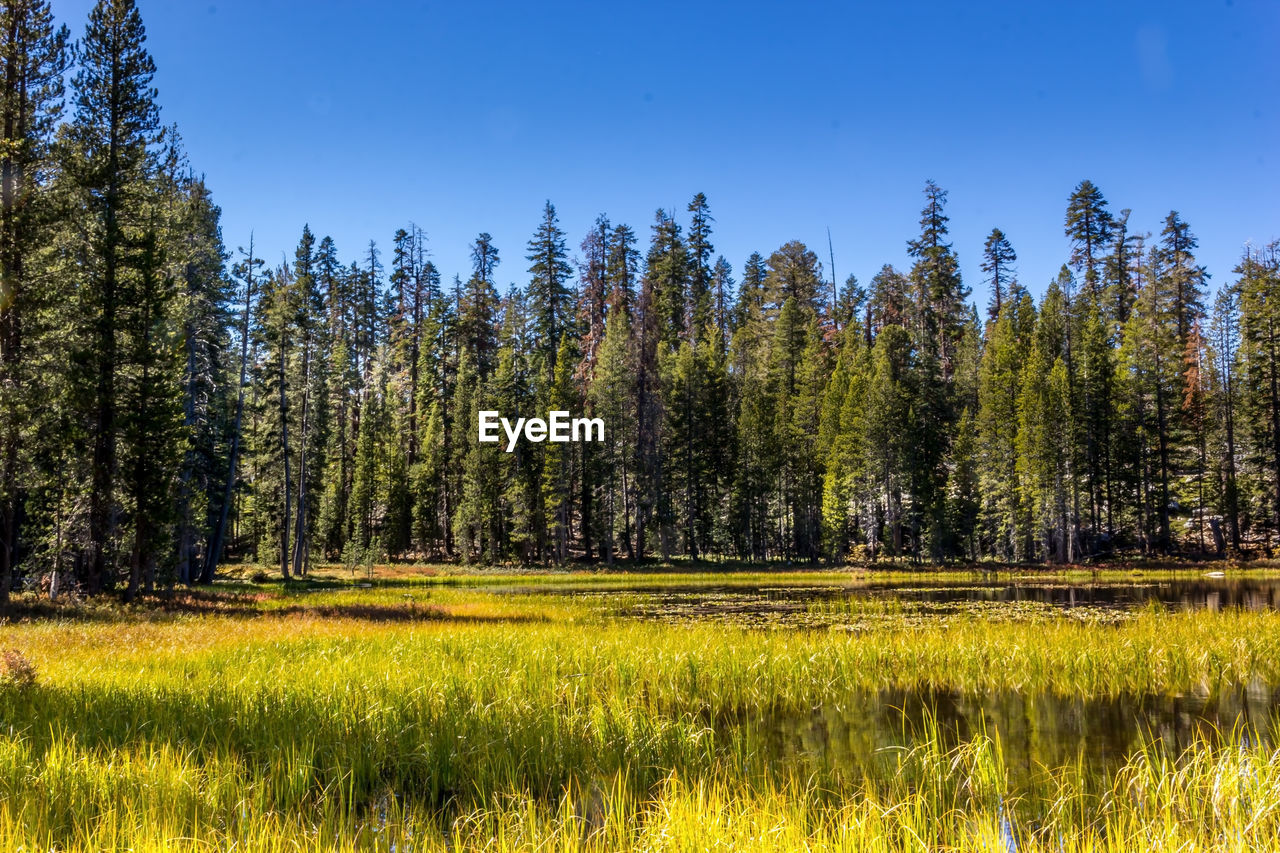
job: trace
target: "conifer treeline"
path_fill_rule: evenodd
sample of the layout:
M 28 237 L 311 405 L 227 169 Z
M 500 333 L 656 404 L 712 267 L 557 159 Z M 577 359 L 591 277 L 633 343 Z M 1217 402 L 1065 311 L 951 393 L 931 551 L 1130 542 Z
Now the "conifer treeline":
M 811 561 L 882 558 L 1076 561 L 1123 549 L 1204 554 L 1271 545 L 1280 532 L 1280 250 L 1251 248 L 1212 300 L 1190 227 L 1172 211 L 1156 235 L 1140 232 L 1087 180 L 1067 200 L 1063 266 L 1037 305 L 1018 278 L 1014 245 L 997 227 L 981 249 L 990 302 L 983 316 L 970 302 L 948 234 L 945 192 L 930 181 L 908 271 L 885 265 L 868 284 L 828 281 L 816 254 L 798 240 L 747 259 L 739 274 L 714 250 L 711 208 L 699 193 L 683 212 L 659 211 L 646 240 L 601 216 L 573 252 L 549 202 L 517 266 L 523 284 L 499 293 L 499 251 L 487 233 L 474 240 L 470 274 L 443 284 L 419 227 L 398 230 L 385 257 L 373 241 L 349 264 L 305 226 L 291 262 L 268 269 L 250 242 L 227 267 L 215 204 L 183 159 L 175 130 L 160 127 L 141 21 L 130 0 L 100 0 L 77 47 L 53 23 L 47 0 L 12 0 L 3 5 L 3 217 L 0 221 L 0 592 L 19 580 L 138 590 L 161 582 L 207 582 L 224 557 L 275 564 L 288 577 L 320 561 L 364 562 L 392 558 L 543 562 L 669 558 Z M 478 443 L 478 412 L 489 408 L 515 418 L 564 409 L 605 420 L 605 443 Z
M 6 600 L 15 581 L 76 579 L 89 591 L 120 585 L 129 597 L 161 577 L 194 580 L 226 474 L 227 309 L 234 292 L 225 272 L 217 206 L 185 160 L 175 128 L 161 128 L 142 22 L 131 1 L 100 2 L 92 9 L 82 39 L 72 44 L 67 28 L 56 26 L 48 0 L 8 0 L 0 5 L 0 130 L 4 134 L 0 151 L 0 601 Z

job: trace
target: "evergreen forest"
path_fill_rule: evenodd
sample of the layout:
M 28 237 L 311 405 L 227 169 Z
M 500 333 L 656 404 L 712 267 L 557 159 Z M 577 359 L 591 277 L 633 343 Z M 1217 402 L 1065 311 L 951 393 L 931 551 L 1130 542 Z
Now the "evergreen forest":
M 48 0 L 7 0 L 0 15 L 0 179 L 0 601 L 18 589 L 116 591 L 128 598 L 161 585 L 211 583 L 221 562 L 247 561 L 296 578 L 320 563 L 359 566 L 397 560 L 524 564 L 631 564 L 659 560 L 775 562 L 797 565 L 876 561 L 1082 563 L 1124 554 L 1197 558 L 1272 551 L 1280 538 L 1280 243 L 1243 247 L 1235 269 L 1210 272 L 1198 262 L 1195 229 L 1179 212 L 1137 223 L 1088 179 L 1064 190 L 1062 267 L 1020 278 L 1014 241 L 995 226 L 982 246 L 955 246 L 949 236 L 946 189 L 925 181 L 918 227 L 904 229 L 909 267 L 883 266 L 870 281 L 837 280 L 815 249 L 796 239 L 732 260 L 717 254 L 714 209 L 703 193 L 634 227 L 601 215 L 586 234 L 566 234 L 551 203 L 530 212 L 527 244 L 500 247 L 478 232 L 468 270 L 437 270 L 424 229 L 410 223 L 363 246 L 342 246 L 305 224 L 279 266 L 263 261 L 287 247 L 259 247 L 247 233 L 225 244 L 213 193 L 185 155 L 177 128 L 162 123 L 143 23 L 132 0 L 98 0 L 78 40 L 55 22 Z M 559 409 L 605 421 L 605 442 L 480 444 L 476 427 L 480 410 L 528 417 Z M 982 282 L 962 282 L 957 252 L 981 256 Z

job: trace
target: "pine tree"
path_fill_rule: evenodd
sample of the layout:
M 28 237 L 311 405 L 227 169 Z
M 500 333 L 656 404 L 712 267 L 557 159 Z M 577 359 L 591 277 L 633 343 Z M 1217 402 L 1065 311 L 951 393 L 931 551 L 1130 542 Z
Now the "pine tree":
M 452 521 L 454 528 L 453 536 L 461 558 L 465 563 L 478 559 L 496 563 L 501 557 L 501 521 L 502 493 L 500 449 L 496 443 L 479 443 L 476 428 L 480 410 L 489 408 L 485 390 L 480 383 L 469 351 L 464 348 L 460 356 L 453 408 L 455 412 L 453 446 L 458 455 L 460 476 L 458 503 Z
M 472 246 L 473 271 L 458 302 L 458 331 L 462 347 L 469 357 L 478 381 L 484 382 L 494 369 L 497 344 L 495 317 L 499 301 L 494 279 L 494 272 L 499 262 L 498 250 L 492 244 L 490 235 L 482 232 Z
M 231 426 L 227 466 L 222 499 L 200 576 L 200 583 L 211 583 L 222 557 L 241 453 L 243 422 L 250 339 L 250 319 L 254 306 L 256 273 L 264 262 L 254 256 L 254 241 L 251 233 L 248 251 L 241 249 L 243 260 L 233 268 L 232 275 L 243 282 L 243 306 L 240 319 L 240 357 L 234 417 Z
M 542 469 L 542 500 L 550 530 L 551 553 L 556 563 L 562 565 L 568 560 L 572 521 L 573 461 L 572 445 L 564 443 L 549 443 L 546 448 L 545 459 Z M 561 340 L 548 405 L 549 410 L 571 411 L 576 409 L 576 392 L 572 379 L 574 353 L 569 338 L 566 334 Z
M 977 527 L 979 508 L 979 489 L 977 473 L 977 442 L 973 416 L 966 407 L 961 414 L 949 452 L 945 523 L 948 554 L 961 556 L 974 561 L 978 558 Z
M 405 358 L 408 374 L 408 386 L 405 390 L 406 404 L 408 408 L 407 425 L 407 463 L 410 468 L 416 463 L 419 449 L 419 420 L 421 416 L 420 395 L 419 390 L 423 380 L 422 369 L 423 336 L 432 302 L 439 294 L 439 276 L 433 264 L 426 259 L 426 235 L 416 227 L 412 229 L 413 247 L 411 294 L 408 307 L 409 343 Z
M 687 249 L 681 235 L 681 229 L 672 216 L 659 209 L 655 215 L 651 241 L 645 264 L 645 282 L 652 294 L 652 309 L 656 326 L 657 339 L 665 352 L 674 351 L 682 337 L 687 337 L 690 331 L 688 311 L 689 265 Z
M 227 257 L 219 226 L 220 212 L 203 181 L 194 177 L 177 152 L 177 130 L 168 133 L 172 153 L 162 181 L 166 212 L 165 240 L 169 272 L 178 284 L 174 310 L 180 321 L 183 357 L 181 384 L 184 434 L 177 500 L 177 580 L 182 583 L 195 582 L 202 573 L 226 496 L 227 455 L 236 436 L 225 388 L 231 384 L 229 359 L 231 343 L 228 333 L 234 296 L 225 269 Z
M 713 315 L 712 322 L 722 346 L 727 348 L 732 332 L 732 308 L 729 303 L 729 295 L 735 287 L 731 264 L 722 256 L 718 256 L 712 272 L 712 295 Z
M 1208 414 L 1207 390 L 1208 375 L 1206 346 L 1198 319 L 1193 324 L 1184 349 L 1183 388 L 1181 412 L 1185 426 L 1190 433 L 1195 457 L 1195 470 L 1194 474 L 1196 505 L 1194 520 L 1199 549 L 1202 554 L 1207 553 L 1205 530 L 1208 515 L 1205 497 L 1205 482 L 1207 474 L 1208 440 Z
M 830 558 L 839 561 L 846 555 L 858 521 L 857 499 L 864 451 L 859 441 L 860 419 L 865 391 L 862 387 L 861 357 L 865 350 L 863 338 L 846 328 L 833 372 L 826 386 L 819 421 L 815 450 L 824 463 L 822 502 L 823 535 L 824 549 Z
M 684 553 L 697 560 L 711 548 L 722 479 L 727 473 L 726 456 L 728 439 L 724 429 L 727 413 L 725 364 L 713 327 L 707 326 L 696 342 L 686 341 L 664 361 L 664 396 L 667 416 L 664 455 L 668 463 L 672 494 L 676 496 L 673 511 L 683 520 L 679 533 Z
M 920 218 L 921 236 L 908 242 L 909 253 L 915 260 L 909 277 L 916 299 L 911 314 L 919 375 L 914 387 L 913 412 L 920 426 L 922 440 L 911 448 L 908 518 L 911 527 L 913 559 L 920 560 L 926 543 L 932 559 L 941 559 L 946 542 L 943 497 L 947 448 L 960 408 L 956 383 L 961 361 L 959 351 L 966 335 L 968 289 L 962 284 L 957 258 L 948 241 L 948 218 L 944 212 L 947 193 L 930 180 L 925 188 L 926 203 Z
M 664 559 L 670 558 L 672 526 L 671 496 L 661 449 L 663 445 L 664 403 L 662 396 L 662 360 L 668 358 L 678 345 L 684 321 L 687 260 L 678 225 L 662 211 L 658 210 L 635 309 L 634 329 L 636 377 L 637 494 L 635 531 L 637 559 L 643 561 L 652 536 L 656 531 L 658 547 Z M 656 518 L 657 529 L 650 525 Z
M 821 554 L 821 506 L 823 473 L 815 447 L 824 389 L 829 375 L 828 349 L 820 330 L 818 318 L 810 315 L 804 329 L 804 346 L 801 350 L 796 368 L 795 382 L 789 393 L 781 398 L 779 413 L 790 415 L 786 430 L 789 437 L 784 446 L 784 487 L 788 494 L 789 512 L 793 529 L 793 546 L 796 557 L 816 564 Z
M 1225 287 L 1220 289 L 1215 300 L 1209 334 L 1209 338 L 1213 412 L 1220 430 L 1221 446 L 1219 451 L 1218 480 L 1219 505 L 1227 523 L 1233 552 L 1239 552 L 1241 546 L 1239 492 L 1237 473 L 1236 415 L 1238 396 L 1238 360 L 1241 348 L 1241 338 L 1238 290 L 1234 287 Z
M 1177 321 L 1168 277 L 1163 272 L 1159 253 L 1154 249 L 1148 253 L 1139 278 L 1137 296 L 1125 328 L 1119 358 L 1121 378 L 1121 415 L 1131 443 L 1130 466 L 1136 480 L 1137 524 L 1144 552 L 1154 549 L 1165 553 L 1173 544 L 1170 516 L 1170 482 L 1172 470 L 1172 428 L 1179 394 L 1182 357 L 1177 340 Z
M 869 292 L 861 286 L 856 276 L 851 274 L 847 277 L 844 285 L 839 294 L 836 307 L 835 322 L 842 337 L 848 335 L 866 335 L 864 312 L 868 303 Z
M 357 360 L 356 325 L 358 314 L 357 302 L 362 276 L 359 270 L 346 269 L 338 260 L 335 242 L 328 236 L 319 242 L 314 261 L 316 285 L 323 297 L 326 319 L 323 346 L 327 396 L 322 409 L 326 414 L 327 426 L 323 456 L 324 485 L 316 515 L 317 543 L 327 555 L 341 554 L 351 534 L 352 528 L 349 506 L 363 382 Z
M 290 428 L 293 415 L 290 405 L 294 389 L 290 367 L 294 357 L 297 289 L 293 285 L 291 271 L 283 265 L 266 277 L 258 305 L 259 317 L 256 324 L 260 338 L 259 344 L 265 357 L 260 366 L 260 376 L 263 434 L 258 450 L 269 469 L 277 472 L 276 476 L 255 479 L 255 509 L 260 501 L 268 505 L 273 537 L 278 543 L 281 575 L 287 580 L 291 577 L 294 470 L 292 466 L 293 452 L 290 442 Z
M 124 501 L 131 516 L 133 532 L 125 600 L 132 600 L 143 586 L 148 592 L 154 588 L 157 562 L 164 545 L 163 534 L 173 518 L 174 488 L 182 430 L 181 363 L 175 356 L 182 351 L 171 313 L 176 293 L 175 280 L 166 274 L 166 261 L 161 244 L 157 221 L 144 230 L 132 260 L 136 274 L 122 280 L 118 328 L 130 369 L 118 374 L 121 411 L 122 464 Z
M 1186 223 L 1182 221 L 1176 211 L 1171 211 L 1166 218 L 1158 248 L 1162 269 L 1168 278 L 1174 304 L 1178 340 L 1184 348 L 1194 325 L 1204 318 L 1204 286 L 1208 276 L 1203 266 L 1197 265 L 1193 252 L 1199 244 Z
M 580 282 L 578 293 L 578 326 L 581 331 L 577 344 L 579 359 L 574 371 L 574 378 L 579 387 L 587 417 L 594 417 L 594 400 L 590 392 L 595 376 L 599 353 L 606 331 L 606 320 L 612 298 L 609 288 L 609 245 L 611 238 L 608 219 L 601 215 L 581 245 L 586 259 L 579 264 Z M 595 542 L 600 542 L 602 554 L 606 547 L 605 538 L 597 508 L 604 488 L 600 448 L 585 443 L 579 448 L 580 462 L 580 485 L 581 539 L 585 558 L 593 559 Z
M 1123 209 L 1113 224 L 1112 250 L 1104 260 L 1109 308 L 1106 315 L 1116 331 L 1127 322 L 1130 308 L 1136 296 L 1135 269 L 1142 260 L 1142 251 L 1134 247 L 1145 239 L 1144 235 L 1129 232 L 1128 221 L 1131 213 L 1130 209 Z
M 383 555 L 384 543 L 380 536 L 383 531 L 384 506 L 380 501 L 380 475 L 385 463 L 384 437 L 389 429 L 390 423 L 386 395 L 386 369 L 380 365 L 375 370 L 371 385 L 366 389 L 353 460 L 353 475 L 349 506 L 353 521 L 352 540 L 359 553 L 377 558 Z
M 788 242 L 771 254 L 767 261 L 768 274 L 764 283 L 765 291 L 765 302 L 768 307 L 767 316 L 772 319 L 778 317 L 785 302 L 792 298 L 797 302 L 797 310 L 801 310 L 806 314 L 821 315 L 824 309 L 821 292 L 823 281 L 821 265 L 816 255 L 802 242 L 793 240 Z
M 1104 529 L 1107 542 L 1114 531 L 1113 507 L 1115 499 L 1112 475 L 1113 443 L 1116 419 L 1115 354 L 1111 344 L 1111 336 L 1104 317 L 1105 306 L 1086 298 L 1077 301 L 1075 322 L 1074 349 L 1071 355 L 1073 405 L 1078 414 L 1077 450 L 1083 445 L 1083 470 L 1089 505 L 1089 526 L 1095 540 L 1101 541 Z
M 952 375 L 955 346 L 961 335 L 964 306 L 969 294 L 962 283 L 957 259 L 947 238 L 949 218 L 944 213 L 947 193 L 930 180 L 925 187 L 926 204 L 921 213 L 921 235 L 908 242 L 909 255 L 916 259 L 909 277 L 915 290 L 918 346 L 927 349 L 929 356 L 938 362 L 943 383 L 949 383 Z
M 608 241 L 607 258 L 606 290 L 608 294 L 608 311 L 613 312 L 620 311 L 630 313 L 634 302 L 639 261 L 635 235 L 628 225 L 621 223 L 614 228 Z
M 16 568 L 25 486 L 32 478 L 31 461 L 24 447 L 40 399 L 29 392 L 44 385 L 25 352 L 40 331 L 35 325 L 41 271 L 35 257 L 50 238 L 49 183 L 53 165 L 52 140 L 63 107 L 63 76 L 68 57 L 66 27 L 56 27 L 48 1 L 23 0 L 0 7 L 0 66 L 4 71 L 4 86 L 0 94 L 0 119 L 3 135 L 0 145 L 0 605 L 7 604 Z
M 1244 364 L 1244 380 L 1242 392 L 1251 432 L 1252 464 L 1260 473 L 1257 515 L 1270 521 L 1263 523 L 1269 534 L 1263 541 L 1269 554 L 1272 549 L 1272 539 L 1280 534 L 1280 301 L 1274 297 L 1280 289 L 1280 245 L 1274 242 L 1259 250 L 1248 249 L 1237 266 L 1241 338 L 1241 354 Z
M 567 259 L 566 238 L 559 226 L 554 206 L 548 200 L 544 208 L 542 221 L 528 244 L 531 278 L 527 294 L 535 346 L 534 355 L 543 390 L 547 388 L 557 365 L 556 356 L 561 337 L 570 329 L 572 322 L 572 296 L 568 283 L 572 270 Z
M 753 252 L 744 264 L 743 277 L 739 287 L 738 298 L 734 306 L 731 327 L 733 332 L 739 331 L 752 315 L 763 315 L 766 295 L 766 285 L 768 270 L 763 257 L 757 252 Z
M 1087 179 L 1079 183 L 1069 198 L 1065 219 L 1065 233 L 1072 243 L 1071 263 L 1077 272 L 1083 270 L 1085 275 L 1085 291 L 1095 300 L 1101 297 L 1101 280 L 1098 268 L 1102 258 L 1102 253 L 1112 236 L 1115 221 L 1107 208 L 1107 203 L 1099 189 Z
M 547 549 L 546 503 L 543 490 L 544 461 L 547 455 L 543 445 L 518 442 L 514 450 L 501 455 L 499 464 L 502 483 L 502 513 L 499 551 L 510 552 L 526 563 L 541 558 Z M 514 288 L 503 301 L 502 328 L 499 340 L 498 365 L 491 380 L 486 398 L 488 406 L 502 412 L 529 412 L 540 406 L 537 358 L 532 341 L 530 312 L 524 294 Z M 568 361 L 562 365 L 565 370 L 572 370 L 572 364 Z
M 773 430 L 775 402 L 768 369 L 772 333 L 767 316 L 765 296 L 767 269 L 761 256 L 754 252 L 747 261 L 735 314 L 735 329 L 730 346 L 728 369 L 732 379 L 730 406 L 736 433 L 733 438 L 736 455 L 728 512 L 734 549 L 744 559 L 763 561 L 772 555 L 772 547 L 769 503 L 777 466 L 776 438 Z
M 874 338 L 888 325 L 906 327 L 913 324 L 912 318 L 914 311 L 909 291 L 909 282 L 906 277 L 890 265 L 886 265 L 872 278 L 867 311 L 867 327 L 866 334 L 869 347 Z
M 84 360 L 92 365 L 84 404 L 91 423 L 88 553 L 84 562 L 86 589 L 95 593 L 110 581 L 110 546 L 115 537 L 116 476 L 120 435 L 118 374 L 122 353 L 117 331 L 126 282 L 145 275 L 129 246 L 146 227 L 147 181 L 154 168 L 154 146 L 160 134 L 155 90 L 150 85 L 156 69 L 144 46 L 146 38 L 142 20 L 132 0 L 99 0 L 92 10 L 79 51 L 79 69 L 73 80 L 76 110 L 68 138 L 74 152 L 70 166 L 86 216 L 90 217 L 88 263 L 82 295 L 84 313 L 94 318 Z
M 697 193 L 686 209 L 692 216 L 687 240 L 689 269 L 688 279 L 687 338 L 696 341 L 714 321 L 717 308 L 717 301 L 713 292 L 716 274 L 712 267 L 711 260 L 714 248 L 710 240 L 712 218 L 706 196 L 702 193 Z
M 611 310 L 607 317 L 604 338 L 600 347 L 595 376 L 588 393 L 592 414 L 603 419 L 606 425 L 605 445 L 599 454 L 603 494 L 599 502 L 603 519 L 602 553 L 607 562 L 612 564 L 619 550 L 617 542 L 621 536 L 623 553 L 629 558 L 634 556 L 631 520 L 634 500 L 635 469 L 635 371 L 630 318 L 625 310 Z
M 987 551 L 1005 560 L 1021 561 L 1028 558 L 1029 522 L 1025 514 L 1026 504 L 1021 495 L 1017 470 L 1018 450 L 1018 406 L 1022 391 L 1023 367 L 1027 362 L 1036 322 L 1036 309 L 1030 296 L 1023 291 L 1006 300 L 989 331 L 979 375 L 977 430 L 978 438 L 978 475 L 982 497 L 981 515 Z
M 310 543 L 314 528 L 314 516 L 311 508 L 314 493 L 321 488 L 321 465 L 317 464 L 324 447 L 323 429 L 317 427 L 317 420 L 323 425 L 323 418 L 317 417 L 325 397 L 325 366 L 322 361 L 324 334 L 324 300 L 316 277 L 314 236 L 305 224 L 295 255 L 292 284 L 296 292 L 292 299 L 300 363 L 297 367 L 296 384 L 300 398 L 297 405 L 299 420 L 296 443 L 298 456 L 298 475 L 293 539 L 292 568 L 294 575 L 305 575 L 309 563 Z
M 601 215 L 580 245 L 585 259 L 579 266 L 578 318 L 577 323 L 582 332 L 578 348 L 581 353 L 581 360 L 576 370 L 578 378 L 589 379 L 593 373 L 605 332 L 606 314 L 609 310 L 612 297 L 609 272 L 610 225 L 608 219 Z
M 416 410 L 426 413 L 420 423 L 417 456 L 410 469 L 410 482 L 413 499 L 414 534 L 418 549 L 429 556 L 448 553 L 451 538 L 450 514 L 456 498 L 449 488 L 449 465 L 453 456 L 450 442 L 453 369 L 456 352 L 453 346 L 455 321 L 453 304 L 441 294 L 438 271 L 430 261 L 424 261 L 422 268 L 424 308 L 420 341 Z
M 876 337 L 868 373 L 862 443 L 869 478 L 876 484 L 874 528 L 869 531 L 873 558 L 877 550 L 876 543 L 883 542 L 885 551 L 893 557 L 919 552 L 916 543 L 908 540 L 911 527 L 903 523 L 908 513 L 905 505 L 913 499 L 912 486 L 920 480 L 915 469 L 916 455 L 912 446 L 916 436 L 917 419 L 914 404 L 918 366 L 909 332 L 901 326 L 889 325 Z
M 1067 366 L 1061 356 L 1054 355 L 1046 334 L 1037 334 L 1023 373 L 1019 409 L 1018 458 L 1020 490 L 1027 495 L 1034 523 L 1041 536 L 1041 545 L 1045 558 L 1052 562 L 1071 562 L 1074 556 L 1074 525 L 1071 515 L 1071 474 L 1068 461 L 1072 452 L 1070 421 L 1071 413 Z
M 1010 288 L 1015 273 L 1013 265 L 1017 261 L 1017 256 L 1007 238 L 999 228 L 993 228 L 984 245 L 984 259 L 981 265 L 981 270 L 989 275 L 988 282 L 991 288 L 991 297 L 988 304 L 988 318 L 993 321 L 997 318 Z

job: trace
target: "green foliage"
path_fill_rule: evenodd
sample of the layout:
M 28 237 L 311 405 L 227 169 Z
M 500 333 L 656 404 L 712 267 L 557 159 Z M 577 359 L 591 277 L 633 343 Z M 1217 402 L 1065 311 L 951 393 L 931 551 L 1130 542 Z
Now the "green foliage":
M 1225 551 L 1224 523 L 1234 549 L 1270 548 L 1280 529 L 1280 346 L 1272 333 L 1275 247 L 1247 255 L 1211 324 L 1205 316 L 1207 272 L 1195 259 L 1196 237 L 1174 211 L 1150 251 L 1088 180 L 1069 196 L 1064 226 L 1081 286 L 1065 265 L 1037 308 L 1015 274 L 1016 252 L 1001 229 L 990 230 L 980 264 L 993 293 L 984 324 L 962 280 L 942 188 L 929 181 L 907 273 L 886 265 L 867 284 L 829 282 L 816 253 L 798 239 L 747 257 L 737 286 L 729 260 L 716 256 L 710 201 L 697 192 L 683 212 L 658 211 L 643 254 L 630 227 L 598 216 L 583 240 L 576 284 L 566 235 L 549 200 L 527 246 L 528 282 L 499 294 L 499 254 L 488 232 L 474 240 L 471 271 L 444 290 L 421 228 L 395 230 L 386 269 L 375 241 L 345 265 L 334 242 L 304 226 L 291 261 L 265 272 L 251 242 L 229 273 L 212 194 L 185 160 L 175 128 L 161 129 L 142 19 L 131 0 L 100 0 L 92 10 L 75 65 L 45 3 L 34 0 L 3 9 L 0 48 L 5 63 L 4 197 L 0 219 L 0 602 L 17 580 L 70 579 L 89 592 L 121 587 L 128 598 L 159 585 L 210 581 L 221 558 L 273 562 L 284 577 L 306 576 L 315 561 L 345 556 L 534 563 L 631 559 L 870 560 L 1089 560 L 1117 549 Z M 557 411 L 604 420 L 603 443 L 478 442 L 480 410 L 520 419 Z M 73 116 L 62 124 L 64 72 L 71 70 Z
M 1077 271 L 1083 270 L 1085 274 L 1085 288 L 1093 298 L 1097 299 L 1100 286 L 1099 265 L 1103 248 L 1111 238 L 1115 222 L 1107 207 L 1107 203 L 1100 190 L 1087 178 L 1079 183 L 1069 199 L 1065 219 L 1065 234 L 1072 242 L 1071 263 Z

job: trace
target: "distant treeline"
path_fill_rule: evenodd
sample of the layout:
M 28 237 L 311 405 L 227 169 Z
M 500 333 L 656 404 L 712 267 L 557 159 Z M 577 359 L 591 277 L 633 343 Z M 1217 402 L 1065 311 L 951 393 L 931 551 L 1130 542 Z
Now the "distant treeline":
M 908 271 L 886 266 L 867 284 L 829 281 L 816 254 L 797 240 L 748 258 L 739 272 L 715 252 L 708 199 L 695 195 L 683 220 L 659 210 L 644 248 L 631 228 L 600 217 L 572 256 L 550 202 L 525 249 L 527 284 L 498 292 L 499 253 L 487 233 L 474 240 L 471 272 L 444 285 L 416 226 L 395 233 L 386 259 L 373 243 L 351 264 L 304 226 L 292 263 L 267 269 L 250 242 L 228 269 L 216 205 L 184 159 L 175 129 L 161 128 L 142 22 L 131 0 L 99 0 L 77 45 L 55 25 L 46 0 L 17 0 L 2 5 L 3 205 L 0 236 L 0 593 L 18 580 L 134 592 L 156 584 L 208 582 L 227 556 L 274 564 L 291 576 L 322 560 L 358 564 L 391 558 L 542 562 L 668 558 L 812 561 L 880 558 L 1074 561 L 1122 549 L 1203 554 L 1272 546 L 1280 527 L 1280 251 L 1250 248 L 1211 300 L 1190 227 L 1172 211 L 1156 236 L 1138 230 L 1086 180 L 1067 198 L 1065 263 L 1037 305 L 1017 277 L 1015 249 L 997 227 L 981 249 L 991 300 L 983 313 L 970 303 L 948 235 L 945 192 L 930 181 Z M 605 443 L 499 445 L 476 441 L 479 410 L 520 417 L 561 410 L 604 419 Z

